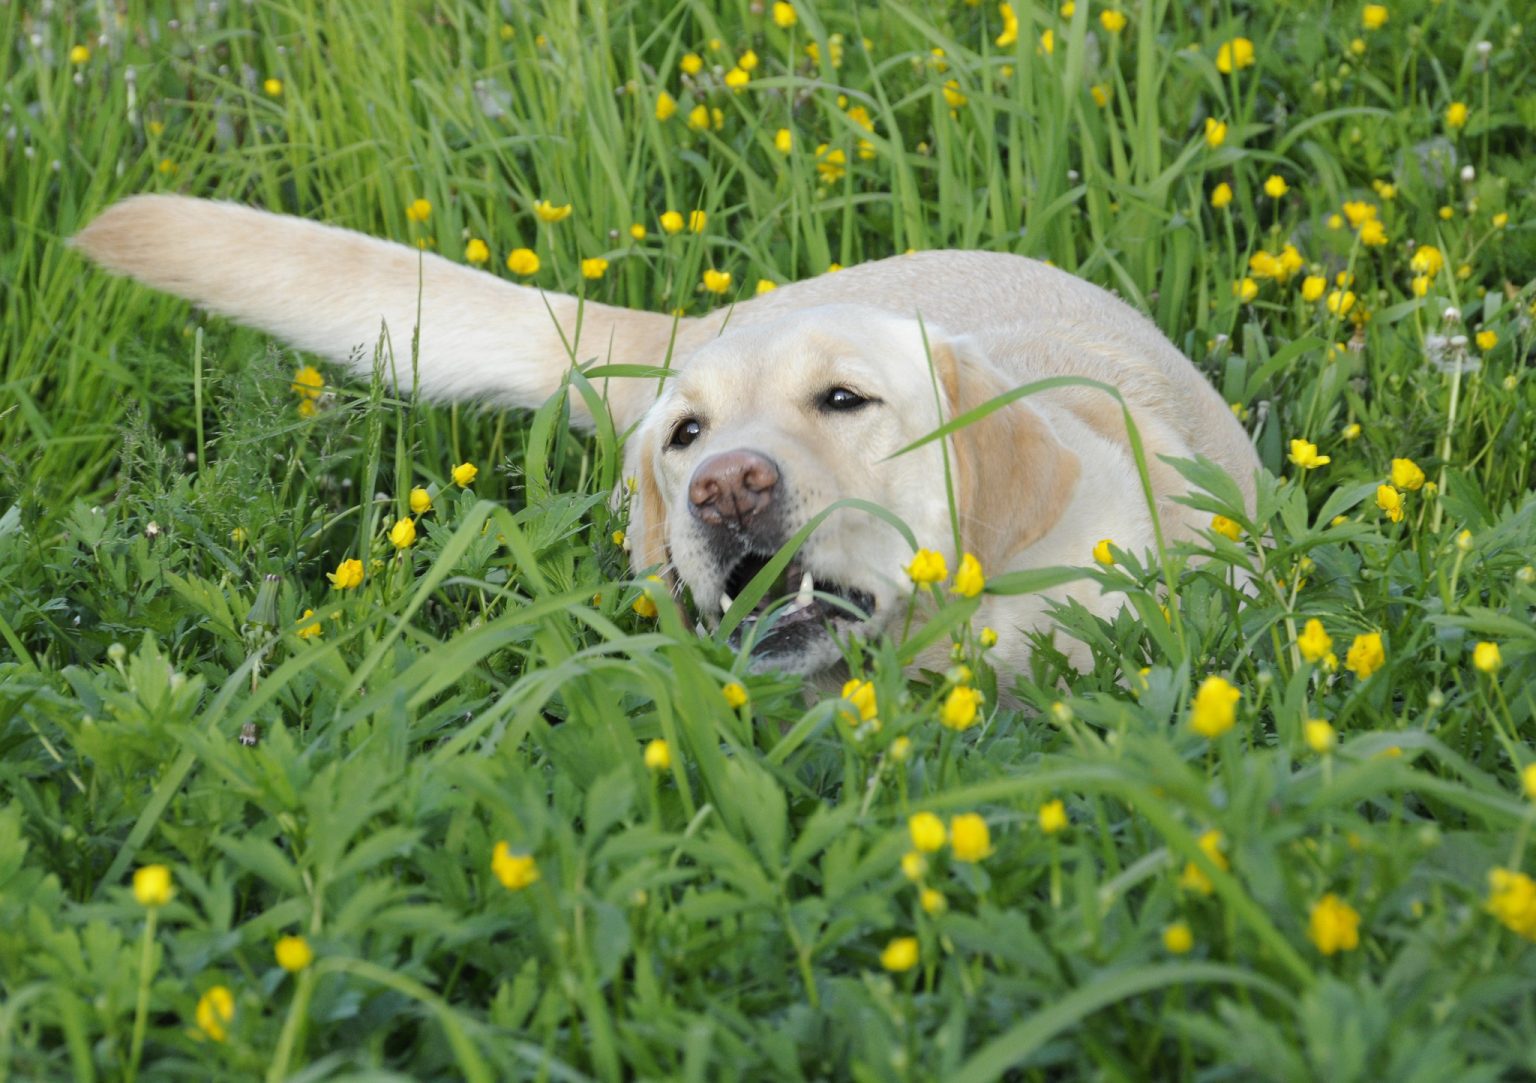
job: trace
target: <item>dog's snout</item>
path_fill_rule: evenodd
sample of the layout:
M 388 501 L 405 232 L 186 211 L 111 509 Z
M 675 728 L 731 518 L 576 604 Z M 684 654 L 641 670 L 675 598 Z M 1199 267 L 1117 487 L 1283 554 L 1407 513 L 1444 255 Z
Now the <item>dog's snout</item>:
M 771 459 L 755 451 L 739 449 L 713 455 L 700 463 L 693 474 L 689 487 L 690 504 L 693 515 L 705 524 L 746 526 L 770 506 L 780 478 L 778 467 Z

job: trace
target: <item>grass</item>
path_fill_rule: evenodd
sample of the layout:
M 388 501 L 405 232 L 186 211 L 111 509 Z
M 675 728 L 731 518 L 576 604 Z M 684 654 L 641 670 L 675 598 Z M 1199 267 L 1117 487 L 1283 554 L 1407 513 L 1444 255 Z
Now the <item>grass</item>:
M 1518 4 L 1410 0 L 1369 29 L 1360 5 L 1129 5 L 1114 32 L 1086 2 L 1071 13 L 1020 3 L 1011 44 L 996 4 L 806 6 L 787 29 L 749 4 L 225 4 L 132 0 L 113 6 L 0 4 L 0 290 L 0 580 L 0 1079 L 331 1078 L 1044 1078 L 1497 1079 L 1536 1073 L 1536 884 L 1531 884 L 1536 698 L 1533 300 L 1536 296 L 1536 84 Z M 1094 648 L 1094 667 L 1076 673 L 1046 641 L 1010 690 L 952 594 L 932 626 L 854 650 L 873 720 L 788 678 L 757 676 L 663 605 L 654 618 L 614 536 L 619 434 L 572 437 L 559 398 L 531 417 L 427 407 L 357 384 L 294 392 L 301 356 L 86 267 L 61 242 L 116 197 L 149 189 L 239 199 L 462 255 L 481 238 L 495 274 L 519 246 L 540 256 L 535 284 L 638 307 L 699 311 L 755 289 L 912 248 L 980 247 L 1049 258 L 1145 309 L 1235 404 L 1268 467 L 1255 512 L 1199 463 L 1200 507 L 1235 523 L 1188 552 L 1083 554 L 1084 573 L 1127 593 L 1132 607 L 1111 623 L 1066 609 L 1060 623 Z M 970 682 L 987 694 L 978 723 L 958 733 L 938 723 L 951 691 Z M 903 668 L 925 636 L 956 639 L 956 669 L 926 676 Z M 416 486 L 431 498 L 405 551 L 386 540 Z M 910 816 L 938 814 L 949 842 L 913 859 Z M 1241 693 L 1230 730 L 1211 701 L 1216 676 Z M 1253 66 L 1218 70 L 1220 45 L 1251 39 Z M 326 580 L 348 558 L 363 562 L 363 583 L 343 591 Z M 759 60 L 740 94 L 722 80 L 749 48 Z M 708 213 L 703 229 L 663 230 L 665 210 Z M 314 958 L 289 971 L 274 950 L 294 935 Z M 539 221 L 536 200 L 574 207 L 564 222 Z M 699 289 L 706 269 L 732 274 L 722 296 Z M 1331 461 L 1295 466 L 1295 438 Z

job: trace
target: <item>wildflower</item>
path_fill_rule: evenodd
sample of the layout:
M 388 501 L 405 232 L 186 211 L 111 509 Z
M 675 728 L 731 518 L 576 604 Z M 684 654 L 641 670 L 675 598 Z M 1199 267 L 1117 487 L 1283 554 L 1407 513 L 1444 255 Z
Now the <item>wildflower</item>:
M 687 223 L 690 232 L 695 234 L 703 232 L 706 227 L 708 220 L 708 215 L 704 210 L 695 209 L 690 212 Z
M 505 264 L 510 272 L 525 277 L 535 274 L 540 268 L 540 259 L 534 251 L 528 248 L 517 248 L 510 252 Z
M 1010 3 L 1001 3 L 999 7 L 1002 24 L 1002 30 L 995 40 L 995 45 L 1000 48 L 1006 48 L 1014 45 L 1018 37 L 1018 20 Z
M 1484 330 L 1477 333 L 1475 337 L 1476 344 L 1481 351 L 1488 352 L 1492 350 L 1498 343 L 1498 337 L 1495 331 L 1489 330 Z
M 1257 283 L 1250 277 L 1244 277 L 1233 283 L 1232 292 L 1242 303 L 1250 303 L 1257 297 L 1259 290 Z
M 1426 296 L 1432 281 L 1427 275 L 1417 275 L 1412 277 L 1409 285 L 1414 296 L 1418 297 L 1422 297 Z
M 919 962 L 919 945 L 916 937 L 900 937 L 890 941 L 880 955 L 880 961 L 883 968 L 894 973 L 900 973 L 909 970 Z
M 1284 178 L 1277 174 L 1271 174 L 1265 181 L 1263 187 L 1264 192 L 1273 199 L 1281 199 L 1290 188 Z
M 1330 313 L 1341 316 L 1346 314 L 1354 307 L 1356 300 L 1356 295 L 1350 290 L 1334 290 L 1329 293 L 1326 300 L 1326 305 Z
M 1228 130 L 1227 124 L 1212 117 L 1206 117 L 1204 124 L 1204 139 L 1207 145 L 1213 149 L 1222 145 L 1225 141 Z
M 1303 724 L 1303 735 L 1305 743 L 1315 754 L 1322 755 L 1331 750 L 1336 740 L 1336 732 L 1333 726 L 1327 721 L 1323 719 L 1310 719 Z
M 684 227 L 684 221 L 682 215 L 674 210 L 667 210 L 660 216 L 659 223 L 663 232 L 670 235 L 680 232 Z
M 631 607 L 634 612 L 645 619 L 654 619 L 660 612 L 648 589 L 641 593 L 634 601 Z M 647 583 L 662 583 L 660 577 L 653 575 L 647 577 Z
M 1213 189 L 1210 199 L 1211 206 L 1215 209 L 1222 209 L 1228 206 L 1233 200 L 1233 190 L 1228 182 L 1221 182 Z
M 237 526 L 231 530 L 229 535 L 231 542 L 237 546 L 242 546 L 249 540 L 249 532 L 242 526 Z
M 755 295 L 761 295 L 772 291 L 778 288 L 778 284 L 769 279 L 764 278 L 758 280 L 754 289 Z
M 1510 930 L 1527 939 L 1536 941 L 1536 883 L 1526 874 L 1502 868 L 1494 868 L 1489 873 L 1490 891 L 1486 909 Z
M 825 184 L 835 183 L 846 175 L 846 154 L 842 149 L 831 148 L 826 144 L 819 144 L 815 151 L 816 163 L 815 168 Z
M 424 198 L 419 198 L 407 205 L 406 216 L 410 222 L 423 223 L 429 219 L 432 209 L 431 202 Z
M 468 263 L 479 265 L 488 261 L 490 254 L 487 244 L 479 238 L 472 238 L 466 245 L 465 257 Z
M 1473 666 L 1481 673 L 1491 676 L 1497 672 L 1502 663 L 1501 653 L 1498 644 L 1490 641 L 1481 641 L 1475 645 L 1472 658 Z
M 698 54 L 690 52 L 685 54 L 680 58 L 679 67 L 686 74 L 692 76 L 697 75 L 703 69 L 704 61 Z
M 1444 266 L 1445 262 L 1443 253 L 1435 246 L 1426 244 L 1418 246 L 1410 260 L 1410 266 L 1416 272 L 1432 278 L 1436 276 Z
M 319 622 L 315 622 L 296 629 L 297 636 L 301 639 L 310 639 L 322 635 L 322 627 Z M 314 611 L 306 608 L 298 622 L 300 623 L 314 616 Z
M 313 962 L 314 952 L 304 936 L 290 935 L 279 938 L 276 943 L 274 951 L 276 961 L 281 968 L 291 973 L 296 973 L 305 969 Z
M 233 1020 L 235 1009 L 234 999 L 230 990 L 225 985 L 215 985 L 204 992 L 197 1002 L 195 1013 L 195 1022 L 202 1034 L 216 1042 L 224 1042 L 227 1037 L 227 1026 Z
M 1358 930 L 1360 915 L 1348 904 L 1332 893 L 1327 893 L 1311 909 L 1309 922 L 1308 937 L 1323 955 L 1329 956 L 1341 951 L 1355 950 L 1359 944 Z
M 363 582 L 365 573 L 361 559 L 345 559 L 339 564 L 334 572 L 326 573 L 334 589 L 341 590 L 347 590 L 355 588 Z
M 508 843 L 504 841 L 498 841 L 494 846 L 491 864 L 492 872 L 505 888 L 511 891 L 523 890 L 539 880 L 541 875 L 533 855 L 515 855 L 511 853 Z
M 706 131 L 710 127 L 711 115 L 707 106 L 701 103 L 697 105 L 689 112 L 686 123 L 690 130 L 699 131 Z
M 1403 503 L 1401 493 L 1391 485 L 1384 484 L 1378 486 L 1376 494 L 1376 503 L 1378 507 L 1387 517 L 1393 523 L 1401 522 L 1404 517 Z
M 1127 17 L 1123 12 L 1113 9 L 1107 9 L 1100 13 L 1100 23 L 1108 33 L 1119 33 L 1127 25 Z
M 968 100 L 967 96 L 960 91 L 958 80 L 952 79 L 944 84 L 941 89 L 946 102 L 952 109 L 957 109 L 967 104 Z
M 796 25 L 798 20 L 796 12 L 792 4 L 781 0 L 776 0 L 771 9 L 773 22 L 781 29 L 788 29 Z
M 661 122 L 669 120 L 676 114 L 678 106 L 676 100 L 669 92 L 662 90 L 657 95 L 654 112 L 656 119 Z
M 1188 924 L 1184 922 L 1176 922 L 1165 927 L 1162 932 L 1162 941 L 1165 948 L 1169 953 L 1177 955 L 1186 954 L 1193 949 L 1194 940 L 1192 932 Z
M 996 645 L 998 638 L 996 631 L 989 627 L 984 627 L 978 637 L 978 643 L 983 649 L 990 648 Z
M 151 864 L 137 869 L 133 875 L 132 890 L 136 901 L 142 906 L 149 908 L 159 907 L 167 904 L 175 894 L 170 869 L 162 864 Z
M 1063 800 L 1055 799 L 1040 807 L 1038 811 L 1038 822 L 1041 829 L 1046 835 L 1053 835 L 1065 829 L 1069 822 Z
M 1526 797 L 1536 802 L 1536 761 L 1525 767 L 1521 773 L 1522 788 Z
M 1250 67 L 1255 63 L 1255 52 L 1253 43 L 1250 39 L 1239 37 L 1223 43 L 1218 48 L 1215 64 L 1221 74 L 1230 74 L 1235 71 Z
M 941 583 L 948 575 L 947 564 L 942 553 L 927 549 L 919 549 L 906 569 L 908 575 L 916 585 Z
M 1385 653 L 1380 633 L 1372 632 L 1356 636 L 1346 654 L 1345 667 L 1354 672 L 1359 679 L 1365 680 L 1381 668 L 1385 662 Z
M 992 853 L 989 830 L 986 822 L 979 814 L 966 813 L 952 817 L 949 827 L 951 849 L 956 860 L 968 863 L 980 862 Z
M 1208 739 L 1215 739 L 1232 728 L 1235 723 L 1236 707 L 1242 692 L 1220 676 L 1211 676 L 1204 679 L 1196 692 L 1191 705 L 1190 724 L 1195 731 Z
M 935 915 L 943 912 L 947 907 L 947 901 L 941 891 L 933 888 L 923 888 L 919 894 L 919 902 L 924 912 L 930 915 Z
M 1496 229 L 1502 229 L 1508 224 L 1509 216 L 1508 212 L 1501 212 L 1492 216 L 1491 221 L 1491 225 Z
M 733 681 L 723 685 L 722 694 L 729 707 L 733 709 L 738 709 L 747 703 L 749 699 L 747 691 L 741 683 Z
M 779 128 L 775 134 L 774 139 L 775 150 L 786 155 L 792 152 L 794 139 L 792 131 L 788 128 Z
M 876 690 L 872 682 L 855 678 L 845 682 L 840 693 L 842 698 L 850 702 L 857 710 L 860 721 L 868 721 L 875 717 L 877 710 Z
M 284 87 L 280 79 L 268 77 L 263 84 L 263 91 L 270 97 L 276 98 L 282 95 Z
M 1236 521 L 1218 514 L 1213 516 L 1210 526 L 1213 531 L 1235 542 L 1241 538 L 1241 527 Z
M 650 770 L 660 772 L 668 770 L 671 766 L 672 760 L 668 741 L 657 737 L 646 744 L 643 751 L 643 761 L 646 768 Z
M 985 588 L 985 579 L 980 563 L 974 555 L 965 552 L 962 557 L 951 588 L 956 593 L 964 597 L 976 597 Z
M 724 84 L 732 90 L 739 91 L 745 88 L 750 80 L 750 74 L 738 66 L 729 70 L 724 77 Z
M 91 52 L 89 48 L 82 44 L 76 44 L 69 51 L 68 56 L 69 62 L 77 66 L 82 65 L 88 62 L 91 56 Z
M 1198 847 L 1211 863 L 1224 872 L 1229 869 L 1229 864 L 1224 852 L 1225 839 L 1221 831 L 1212 829 L 1202 834 L 1197 841 Z M 1212 880 L 1192 861 L 1187 863 L 1180 877 L 1180 886 L 1185 889 L 1208 895 L 1214 891 Z
M 1326 288 L 1326 280 L 1323 276 L 1315 275 L 1310 275 L 1303 279 L 1300 289 L 1303 300 L 1309 303 L 1314 303 L 1322 297 Z
M 1447 127 L 1453 130 L 1458 130 L 1466 125 L 1469 115 L 1469 108 L 1464 102 L 1455 101 L 1448 106 L 1444 115 L 1444 120 Z
M 1389 15 L 1387 6 L 1379 4 L 1367 4 L 1362 11 L 1362 25 L 1367 30 L 1377 30 L 1388 21 Z
M 417 535 L 414 519 L 407 517 L 402 517 L 391 528 L 388 534 L 389 541 L 394 545 L 396 549 L 402 550 L 411 546 L 416 539 Z
M 958 686 L 951 690 L 944 703 L 941 713 L 941 723 L 947 728 L 957 731 L 963 731 L 975 723 L 978 709 L 985 697 L 980 691 L 966 686 Z
M 1054 33 L 1052 29 L 1047 29 L 1040 35 L 1039 42 L 1039 46 L 1041 51 L 1048 55 L 1053 54 L 1054 50 Z
M 1413 491 L 1419 490 L 1425 484 L 1425 476 L 1423 471 L 1413 460 L 1405 458 L 1394 458 L 1391 462 L 1390 472 L 1392 484 L 1398 488 Z
M 1289 460 L 1292 464 L 1304 470 L 1314 469 L 1327 464 L 1331 461 L 1331 457 L 1318 454 L 1316 445 L 1304 439 L 1297 438 L 1290 441 Z
M 916 851 L 909 851 L 901 857 L 900 866 L 903 875 L 909 880 L 915 882 L 920 881 L 926 873 L 928 866 L 926 858 L 920 853 Z
M 1360 242 L 1369 247 L 1378 247 L 1386 245 L 1389 239 L 1381 220 L 1373 218 L 1362 224 L 1359 231 Z
M 947 834 L 942 819 L 930 812 L 917 812 L 910 817 L 908 823 L 909 832 L 915 850 L 922 853 L 930 853 L 939 851 L 945 843 Z
M 478 468 L 471 462 L 466 461 L 455 466 L 451 472 L 451 480 L 461 488 L 467 488 L 474 482 L 478 475 Z
M 1090 89 L 1090 93 L 1097 107 L 1101 108 L 1105 108 L 1108 104 L 1110 100 L 1112 89 L 1109 84 L 1095 84 Z
M 724 272 L 711 268 L 704 271 L 702 277 L 702 286 L 708 292 L 716 294 L 724 294 L 729 288 L 732 281 L 732 275 L 728 272 Z
M 553 224 L 563 221 L 572 214 L 573 206 L 569 203 L 558 206 L 554 205 L 548 200 L 540 200 L 535 202 L 533 209 L 536 216 L 540 221 Z
M 1310 663 L 1316 663 L 1323 660 L 1332 650 L 1333 640 L 1326 632 L 1321 621 L 1314 618 L 1307 621 L 1302 633 L 1297 637 L 1296 644 L 1303 658 Z
M 600 280 L 605 274 L 609 265 L 608 261 L 602 257 L 583 258 L 580 265 L 583 277 L 589 280 Z
M 1111 551 L 1112 539 L 1105 538 L 1097 542 L 1094 546 L 1092 552 L 1093 559 L 1101 565 L 1110 566 L 1114 564 L 1115 559 Z

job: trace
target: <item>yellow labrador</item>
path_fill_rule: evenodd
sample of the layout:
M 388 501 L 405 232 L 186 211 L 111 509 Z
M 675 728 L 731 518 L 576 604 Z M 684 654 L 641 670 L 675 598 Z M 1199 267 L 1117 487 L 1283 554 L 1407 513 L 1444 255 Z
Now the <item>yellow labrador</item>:
M 573 361 L 672 367 L 673 379 L 612 378 L 604 388 L 614 421 L 629 437 L 625 473 L 635 481 L 630 531 L 635 569 L 662 567 L 710 625 L 789 537 L 835 501 L 853 497 L 879 505 L 903 519 L 921 544 L 958 561 L 947 493 L 954 486 L 962 549 L 977 555 L 987 573 L 1086 563 L 1100 538 L 1135 552 L 1153 545 L 1152 525 L 1118 404 L 1102 391 L 1070 386 L 1019 399 L 953 435 L 946 447 L 935 441 L 900 457 L 892 453 L 1015 386 L 1056 375 L 1082 376 L 1118 387 L 1135 419 L 1150 461 L 1154 503 L 1168 538 L 1186 538 L 1208 520 L 1173 502 L 1188 486 L 1158 456 L 1207 456 L 1225 468 L 1251 502 L 1258 458 L 1224 401 L 1149 320 L 1103 290 L 1040 262 L 1005 254 L 937 250 L 873 262 L 789 286 L 701 317 L 681 319 L 601 305 L 525 287 L 402 245 L 230 204 L 167 196 L 139 196 L 111 207 L 75 238 L 74 245 L 99 264 L 365 373 L 382 326 L 400 349 L 419 325 L 419 387 L 430 398 L 533 408 L 556 392 Z M 832 513 L 796 554 L 782 588 L 787 597 L 755 637 L 754 661 L 784 671 L 816 674 L 839 662 L 841 636 L 878 633 L 903 617 L 912 588 L 904 570 L 913 555 L 900 533 L 876 516 L 846 506 Z M 1018 669 L 1029 657 L 1028 631 L 1049 628 L 1049 602 L 1069 597 L 1108 617 L 1122 600 L 1078 581 L 1040 596 L 986 596 L 976 619 L 999 631 L 998 668 Z M 1068 655 L 1084 661 L 1082 644 L 1063 642 Z M 577 424 L 592 423 L 576 400 Z

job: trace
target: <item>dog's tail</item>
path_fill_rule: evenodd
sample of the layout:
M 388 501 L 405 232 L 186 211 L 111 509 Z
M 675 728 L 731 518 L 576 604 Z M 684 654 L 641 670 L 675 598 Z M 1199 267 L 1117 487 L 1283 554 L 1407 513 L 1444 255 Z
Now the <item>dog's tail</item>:
M 395 383 L 407 391 L 412 385 L 412 338 L 419 325 L 418 375 L 421 394 L 437 400 L 474 400 L 506 406 L 536 407 L 556 391 L 573 362 L 662 364 L 675 328 L 670 317 L 618 308 L 519 286 L 428 253 L 337 228 L 226 203 L 174 196 L 142 195 L 116 203 L 71 240 L 72 245 L 107 270 L 128 276 L 368 375 L 377 342 L 388 331 Z M 612 411 L 621 425 L 639 415 L 642 381 L 623 380 L 608 387 Z M 578 423 L 590 420 L 576 395 L 572 407 Z

